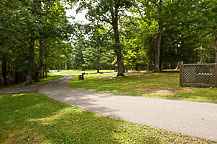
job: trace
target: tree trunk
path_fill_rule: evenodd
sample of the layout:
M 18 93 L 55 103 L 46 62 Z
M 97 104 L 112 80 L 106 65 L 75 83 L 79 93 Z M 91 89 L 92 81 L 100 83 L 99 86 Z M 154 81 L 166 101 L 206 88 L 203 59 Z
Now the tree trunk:
M 100 70 L 98 65 L 97 69 L 97 73 L 100 73 Z
M 136 72 L 137 70 L 139 74 L 139 65 L 140 64 L 136 63 L 136 68 L 135 66 L 136 70 Z
M 215 63 L 217 63 L 217 29 L 214 30 L 215 40 Z
M 70 70 L 71 66 L 70 67 L 70 62 L 71 61 L 67 60 L 67 70 Z
M 161 71 L 160 66 L 160 59 L 161 47 L 161 43 L 162 33 L 163 27 L 162 23 L 161 18 L 159 18 L 158 23 L 158 31 L 156 43 L 156 47 L 155 58 L 155 72 L 159 72 Z M 161 15 L 162 11 L 161 7 L 162 5 L 162 0 L 160 0 L 159 5 L 159 15 Z
M 44 78 L 44 67 L 42 67 L 41 74 L 41 78 Z
M 44 66 L 43 62 L 44 54 L 44 50 L 43 52 L 44 45 L 42 40 L 40 40 L 39 53 L 39 66 L 40 78 L 42 78 L 43 73 L 42 75 L 43 71 L 43 64 Z
M 156 46 L 157 44 L 156 48 L 155 57 L 155 72 L 160 72 L 160 59 L 161 45 L 162 30 L 160 27 L 162 27 L 160 25 L 162 24 L 159 23 L 159 33 L 158 31 Z
M 35 77 L 34 81 L 37 82 L 41 80 L 39 80 L 40 76 L 40 73 L 43 67 L 43 41 L 41 40 L 38 42 L 40 43 L 39 48 L 39 64 L 37 68 L 35 73 Z
M 39 82 L 40 81 L 39 78 L 40 73 L 39 70 L 37 70 L 35 71 L 34 82 Z
M 118 72 L 117 76 L 124 76 L 124 71 L 125 71 L 123 62 L 122 57 L 123 57 L 121 48 L 119 36 L 118 23 L 118 18 L 117 11 L 114 17 L 113 15 L 112 21 L 114 33 L 115 41 L 115 52 L 117 57 L 117 61 L 118 67 L 117 66 Z
M 100 73 L 100 67 L 98 63 L 97 68 L 97 73 Z
M 2 86 L 2 76 L 0 74 L 0 86 Z
M 215 44 L 215 48 L 216 46 L 215 53 L 215 63 L 217 63 L 217 39 L 216 37 Z
M 27 84 L 31 84 L 32 82 L 33 69 L 34 63 L 34 48 L 35 40 L 33 39 L 30 40 L 29 53 L 29 64 L 28 71 L 26 79 L 26 82 Z
M 97 59 L 97 73 L 100 73 L 100 57 L 98 54 Z M 99 54 L 99 52 L 97 53 Z
M 20 83 L 19 74 L 17 66 L 15 66 L 15 83 L 17 83 L 15 84 Z
M 45 78 L 47 78 L 47 65 L 45 64 L 44 70 L 45 74 Z
M 3 85 L 8 85 L 7 74 L 7 57 L 8 56 L 4 55 L 2 61 L 2 73 L 3 81 Z

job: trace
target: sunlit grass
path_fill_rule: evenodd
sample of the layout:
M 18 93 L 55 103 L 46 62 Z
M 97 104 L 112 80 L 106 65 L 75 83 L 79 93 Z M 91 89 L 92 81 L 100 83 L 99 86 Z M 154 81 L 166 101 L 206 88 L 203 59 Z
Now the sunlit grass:
M 74 76 L 76 76 L 80 75 L 85 72 L 87 76 L 88 75 L 93 74 L 97 74 L 97 70 L 87 70 L 83 71 L 79 70 L 61 70 L 57 73 L 64 74 L 66 74 Z M 100 73 L 103 74 L 115 74 L 118 73 L 113 70 L 100 70 Z
M 46 78 L 39 79 L 41 80 L 38 82 L 33 82 L 33 84 L 41 84 L 49 82 L 62 77 L 64 76 L 54 74 L 52 73 L 48 73 L 48 77 Z M 6 86 L 0 86 L 0 90 L 2 90 L 7 89 L 20 87 L 25 86 L 26 83 L 21 83 L 17 84 L 14 84 Z
M 75 78 L 71 80 L 69 84 L 71 87 L 78 88 L 86 89 L 95 91 L 111 93 L 123 94 L 146 97 L 161 98 L 176 100 L 182 100 L 200 102 L 206 102 L 217 103 L 217 89 L 215 88 L 202 88 L 184 87 L 180 87 L 179 84 L 179 73 L 160 73 L 144 72 L 146 73 L 132 74 L 125 77 L 120 77 L 101 79 L 87 79 L 83 81 L 80 81 Z
M 128 122 L 111 118 L 94 113 L 89 112 L 64 104 L 48 98 L 38 93 L 26 93 L 24 94 L 4 95 L 0 95 L 0 143 L 59 143 L 66 143 L 70 144 L 74 143 L 78 144 L 91 143 L 151 143 L 212 143 L 211 141 L 190 137 L 183 135 L 154 128 L 143 125 L 135 124 Z

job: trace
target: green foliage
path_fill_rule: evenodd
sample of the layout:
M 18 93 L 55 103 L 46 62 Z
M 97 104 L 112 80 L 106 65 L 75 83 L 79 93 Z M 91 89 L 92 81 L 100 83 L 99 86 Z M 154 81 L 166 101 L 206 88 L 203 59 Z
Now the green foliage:
M 70 24 L 66 16 L 67 4 L 71 4 L 77 1 L 68 0 L 64 1 L 45 1 L 33 0 L 29 1 L 25 0 L 15 2 L 10 0 L 0 1 L 0 43 L 0 64 L 1 68 L 0 84 L 5 81 L 16 83 L 25 81 L 27 76 L 32 70 L 33 78 L 37 81 L 38 72 L 41 77 L 45 76 L 48 69 L 99 69 L 115 69 L 118 65 L 118 71 L 125 69 L 148 70 L 153 70 L 156 63 L 156 56 L 160 56 L 160 66 L 162 69 L 171 68 L 177 68 L 177 61 L 184 61 L 184 63 L 213 63 L 215 60 L 215 53 L 217 46 L 217 42 L 216 1 L 210 0 L 194 0 L 190 1 L 184 0 L 165 0 L 161 1 L 151 0 L 136 0 L 132 1 L 128 0 L 94 0 L 90 1 L 84 0 L 80 0 L 77 12 L 83 10 L 87 10 L 86 17 L 90 23 L 82 24 L 83 23 Z M 30 59 L 33 59 L 32 69 L 30 71 Z M 32 53 L 30 50 L 32 41 L 34 44 Z M 160 42 L 160 54 L 156 49 Z M 159 34 L 161 34 L 161 39 L 159 43 Z
M 54 1 L 50 1 L 30 0 L 17 1 L 5 0 L 0 3 L 0 10 L 1 12 L 0 17 L 1 21 L 0 26 L 0 43 L 1 41 L 0 50 L 0 60 L 5 63 L 2 63 L 2 73 L 3 81 L 9 84 L 22 82 L 26 80 L 26 76 L 31 74 L 33 78 L 37 81 L 39 72 L 42 78 L 45 72 L 47 73 L 48 68 L 52 67 L 55 63 L 55 62 L 61 59 L 60 55 L 62 55 L 65 50 L 64 47 L 66 47 L 68 39 L 74 28 L 68 23 L 66 16 L 65 8 L 60 0 Z M 1 75 L 0 73 L 0 85 L 2 84 Z M 44 45 L 40 45 L 41 42 Z

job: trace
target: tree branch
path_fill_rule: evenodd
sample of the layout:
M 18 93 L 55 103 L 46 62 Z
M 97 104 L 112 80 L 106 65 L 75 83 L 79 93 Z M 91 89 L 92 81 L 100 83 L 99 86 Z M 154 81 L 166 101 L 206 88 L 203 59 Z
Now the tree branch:
M 108 23 L 112 25 L 112 22 L 107 19 L 103 19 L 99 18 L 100 21 L 103 21 Z M 103 15 L 103 17 L 104 17 L 104 16 Z
M 104 39 L 112 29 L 111 27 L 104 36 L 103 35 L 102 42 Z

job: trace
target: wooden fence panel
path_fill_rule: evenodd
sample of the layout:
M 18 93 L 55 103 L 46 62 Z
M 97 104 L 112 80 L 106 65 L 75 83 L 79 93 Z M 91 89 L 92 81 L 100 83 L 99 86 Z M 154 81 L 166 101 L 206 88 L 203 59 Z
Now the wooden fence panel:
M 180 86 L 183 86 L 183 62 L 181 61 L 179 62 L 180 76 Z
M 206 86 L 217 87 L 217 64 L 182 64 L 181 68 L 180 69 L 180 86 Z
M 215 65 L 215 86 L 217 89 L 217 62 Z

